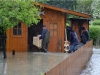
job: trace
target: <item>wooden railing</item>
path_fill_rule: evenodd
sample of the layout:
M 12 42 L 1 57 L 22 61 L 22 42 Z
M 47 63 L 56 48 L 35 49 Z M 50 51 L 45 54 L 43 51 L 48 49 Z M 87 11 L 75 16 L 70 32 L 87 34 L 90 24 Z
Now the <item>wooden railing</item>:
M 93 52 L 93 43 L 92 45 L 93 41 L 92 40 L 90 41 L 83 46 L 73 53 L 67 58 L 53 68 L 44 74 L 47 75 L 79 75 L 84 68 L 91 57 L 91 56 Z

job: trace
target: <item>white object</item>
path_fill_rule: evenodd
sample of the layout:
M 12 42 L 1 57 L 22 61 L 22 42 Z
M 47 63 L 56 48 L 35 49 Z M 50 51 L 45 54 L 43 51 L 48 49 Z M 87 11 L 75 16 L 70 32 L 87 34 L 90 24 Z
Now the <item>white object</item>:
M 33 37 L 33 44 L 39 48 L 42 48 L 42 39 L 39 39 L 39 36 L 41 35 L 36 36 L 38 37 Z
M 68 41 L 65 41 L 64 46 L 64 50 L 65 52 L 69 51 L 69 45 Z

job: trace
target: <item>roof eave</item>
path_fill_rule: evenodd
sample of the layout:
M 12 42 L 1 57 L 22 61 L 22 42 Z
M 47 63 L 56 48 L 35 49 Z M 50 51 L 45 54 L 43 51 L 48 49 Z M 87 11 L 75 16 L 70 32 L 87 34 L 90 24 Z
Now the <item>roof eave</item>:
M 82 13 L 74 11 L 61 8 L 49 5 L 41 3 L 39 3 L 39 5 L 44 7 L 47 8 L 54 10 L 55 10 L 66 13 L 78 16 L 85 18 L 92 18 L 92 16 L 87 14 Z

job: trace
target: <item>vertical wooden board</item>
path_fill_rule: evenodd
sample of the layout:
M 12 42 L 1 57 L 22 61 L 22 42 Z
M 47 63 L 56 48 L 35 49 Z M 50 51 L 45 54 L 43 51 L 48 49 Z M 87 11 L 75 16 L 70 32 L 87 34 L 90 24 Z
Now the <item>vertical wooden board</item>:
M 88 21 L 84 21 L 82 26 L 86 28 L 88 31 L 89 29 L 89 25 Z
M 18 44 L 19 40 L 16 39 L 18 38 L 14 38 L 10 39 L 11 41 L 10 45 L 11 51 L 10 49 L 11 53 L 13 49 L 14 50 L 17 52 L 18 51 L 18 47 L 19 43 Z
M 64 62 L 63 60 L 60 64 L 59 62 L 59 75 L 64 75 Z
M 73 24 L 72 28 L 76 33 L 79 40 L 80 42 L 80 37 L 79 30 L 79 26 L 77 22 L 75 22 L 77 21 L 73 22 Z
M 53 43 L 54 41 L 53 45 L 53 52 L 58 52 L 58 45 L 57 47 L 58 43 L 58 38 L 54 38 L 54 39 Z
M 7 31 L 9 33 L 6 33 L 10 35 L 8 37 L 10 38 L 8 40 L 10 41 L 7 41 L 7 51 L 12 52 L 12 50 L 15 50 L 17 52 L 23 52 L 27 51 L 27 40 L 26 36 L 27 38 L 26 34 L 27 35 L 26 31 L 27 27 L 23 24 L 22 25 L 22 35 L 20 36 L 14 36 L 13 33 L 13 29 L 11 29 Z
M 48 71 L 45 75 L 59 75 L 59 65 L 56 65 L 55 67 Z
M 79 75 L 84 68 L 86 64 L 89 60 L 90 56 L 91 57 L 93 50 L 92 52 L 93 47 L 92 42 L 94 41 L 89 41 L 88 43 L 83 46 L 75 52 L 73 53 L 68 57 L 64 60 L 58 64 L 53 68 L 46 73 L 45 75 Z M 89 53 L 91 54 L 88 54 Z
M 28 31 L 28 27 L 26 25 L 22 24 L 23 26 L 23 37 L 19 40 L 22 40 L 22 45 L 21 43 L 22 48 L 22 52 L 26 52 L 27 50 L 27 42 L 28 36 L 27 35 Z
M 50 41 L 49 43 L 48 50 L 51 52 L 58 52 L 58 40 L 60 33 L 59 32 L 60 26 L 59 28 L 60 25 L 57 19 L 57 15 L 58 17 L 57 13 L 53 13 L 52 11 L 48 12 L 50 11 L 47 11 L 46 15 L 50 15 L 44 19 L 47 21 L 44 22 L 50 32 L 51 33 L 49 34 L 53 36 L 50 36 Z M 50 30 L 51 28 L 50 24 L 52 23 L 55 30 L 57 27 L 58 27 L 57 32 L 55 32 L 52 30 L 53 31 Z M 55 26 L 54 24 L 58 24 L 58 26 Z M 53 16 L 55 17 L 52 17 Z
M 50 37 L 50 41 L 48 46 L 48 50 L 51 52 L 58 52 L 58 38 L 54 37 Z
M 50 41 L 48 46 L 48 50 L 51 52 L 53 52 L 53 45 L 52 38 L 50 36 Z
M 60 51 L 64 52 L 64 44 L 65 32 L 65 24 L 66 26 L 65 19 L 66 18 L 65 14 L 62 14 L 62 15 L 61 19 L 62 18 L 60 27 L 61 26 L 60 28 L 59 26 L 62 36 L 61 34 L 62 44 L 62 49 L 61 47 L 62 50 Z
M 54 31 L 50 31 L 50 23 L 54 23 L 58 24 L 58 28 L 57 32 L 58 30 L 57 34 L 55 31 L 55 35 L 59 34 L 57 35 L 59 36 L 50 36 L 50 40 L 49 44 L 48 49 L 50 52 L 58 52 L 58 40 L 60 37 L 62 41 L 61 50 L 62 48 L 62 52 L 64 52 L 64 47 L 63 49 L 64 45 L 64 32 L 65 26 L 64 26 L 66 22 L 65 21 L 65 14 L 63 14 L 60 12 L 53 10 L 45 8 L 45 15 L 43 16 L 44 15 L 40 16 L 43 18 L 43 24 L 47 26 L 47 27 L 50 32 L 51 35 L 53 32 Z M 59 19 L 59 17 L 60 17 L 60 18 Z M 56 28 L 56 27 L 55 26 L 55 28 Z
M 58 45 L 57 42 L 58 44 L 58 38 L 61 38 L 62 40 L 62 51 L 65 49 L 63 48 L 64 46 L 63 47 L 64 41 L 64 27 L 65 23 L 64 19 L 65 21 L 64 14 L 62 17 L 62 13 L 54 10 L 46 9 L 45 10 L 45 15 L 43 16 L 44 15 L 40 16 L 43 18 L 43 24 L 45 24 L 49 30 L 50 26 L 49 28 L 49 23 L 58 23 L 58 31 L 56 34 L 56 32 L 55 31 L 55 36 L 56 36 L 58 32 L 58 35 L 58 37 L 54 37 L 50 38 L 50 40 L 51 40 L 49 44 L 49 48 L 47 48 L 51 50 L 49 51 L 57 52 L 58 47 L 57 49 Z M 27 38 L 28 40 L 27 35 L 27 31 L 28 31 L 24 24 L 22 24 L 23 26 L 22 31 L 23 29 L 23 33 L 21 34 L 24 34 L 20 37 L 12 37 L 12 32 L 12 31 L 8 33 L 11 34 L 9 37 L 10 37 L 9 40 L 11 43 L 9 43 L 9 47 L 6 47 L 10 49 L 10 52 L 13 48 L 10 46 L 13 46 L 13 44 L 17 43 L 15 44 L 17 44 L 16 46 L 14 44 L 14 50 L 15 49 L 17 49 L 17 51 L 27 51 Z M 20 42 L 21 42 L 19 45 L 18 44 Z M 18 41 L 15 41 L 16 40 Z

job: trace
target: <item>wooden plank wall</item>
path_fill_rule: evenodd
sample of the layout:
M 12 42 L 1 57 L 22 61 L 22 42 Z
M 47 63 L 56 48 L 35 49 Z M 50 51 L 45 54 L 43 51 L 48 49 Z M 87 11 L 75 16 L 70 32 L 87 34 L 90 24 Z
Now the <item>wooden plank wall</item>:
M 46 25 L 47 28 L 50 32 L 51 34 L 50 27 L 51 22 L 53 24 L 57 24 L 58 28 L 57 26 L 57 36 L 52 36 L 54 35 L 50 36 L 50 40 L 48 48 L 49 52 L 58 52 L 58 39 L 60 38 L 62 42 L 61 45 L 61 52 L 64 52 L 64 37 L 65 25 L 66 19 L 65 21 L 66 17 L 66 14 L 58 11 L 53 10 L 46 8 L 43 10 L 45 11 L 45 15 L 41 15 L 41 17 L 43 20 L 43 24 Z
M 27 50 L 27 28 L 28 30 L 27 26 L 22 23 L 21 26 L 22 24 L 22 35 L 18 36 L 19 35 L 13 35 L 13 29 L 12 28 L 7 30 L 6 34 L 7 33 L 6 47 L 7 52 L 12 52 L 12 50 L 15 50 L 15 52 L 26 52 Z
M 93 41 L 92 40 L 90 41 L 75 52 L 70 55 L 70 56 L 60 63 L 53 68 L 44 74 L 47 75 L 79 75 L 81 72 L 85 67 L 85 66 L 91 57 L 91 56 L 93 52 L 93 44 L 92 46 Z

